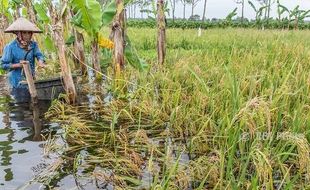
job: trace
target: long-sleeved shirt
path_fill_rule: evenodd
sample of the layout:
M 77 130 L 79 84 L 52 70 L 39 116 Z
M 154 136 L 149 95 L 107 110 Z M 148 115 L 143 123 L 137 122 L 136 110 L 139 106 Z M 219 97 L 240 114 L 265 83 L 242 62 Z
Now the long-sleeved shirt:
M 5 70 L 9 70 L 8 77 L 9 85 L 10 83 L 10 88 L 25 88 L 25 86 L 20 84 L 20 81 L 24 79 L 24 77 L 25 77 L 23 73 L 22 68 L 17 68 L 13 69 L 11 68 L 11 64 L 19 64 L 22 59 L 23 61 L 27 52 L 25 49 L 21 48 L 17 40 L 15 39 L 7 45 L 5 46 L 1 60 L 1 67 Z M 26 58 L 26 60 L 30 62 L 30 66 L 33 77 L 35 74 L 35 57 L 36 59 L 44 61 L 44 57 L 40 50 L 39 49 L 37 43 L 33 41 L 31 41 L 30 46 L 29 44 L 31 50 L 28 54 Z

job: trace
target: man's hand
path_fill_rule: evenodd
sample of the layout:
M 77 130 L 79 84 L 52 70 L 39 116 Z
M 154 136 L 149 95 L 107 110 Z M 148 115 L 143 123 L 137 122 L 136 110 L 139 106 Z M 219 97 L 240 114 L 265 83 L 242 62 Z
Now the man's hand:
M 38 63 L 39 68 L 46 68 L 46 64 L 44 64 L 42 60 L 39 60 Z
M 22 63 L 18 63 L 14 64 L 11 64 L 10 68 L 13 69 L 22 68 Z
M 20 64 L 25 65 L 25 64 L 29 64 L 29 61 L 26 61 L 22 60 L 21 62 L 20 60 Z

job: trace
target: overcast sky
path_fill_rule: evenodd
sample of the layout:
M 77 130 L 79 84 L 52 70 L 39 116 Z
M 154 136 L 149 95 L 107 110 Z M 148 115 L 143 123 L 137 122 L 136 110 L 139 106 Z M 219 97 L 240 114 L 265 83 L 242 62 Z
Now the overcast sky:
M 236 4 L 235 0 L 208 0 L 207 3 L 207 12 L 206 14 L 207 18 L 225 18 L 234 8 L 238 7 L 238 16 L 241 16 L 241 6 L 240 4 Z M 310 10 L 310 0 L 280 0 L 280 3 L 284 5 L 291 10 L 292 9 L 298 5 L 300 5 L 300 9 L 306 10 Z M 252 19 L 255 18 L 255 13 L 248 3 L 248 0 L 245 0 L 245 17 Z M 178 2 L 176 8 L 176 17 L 179 18 L 183 18 L 183 8 L 182 3 Z M 202 16 L 204 3 L 204 0 L 200 0 L 199 4 L 196 6 L 194 12 L 199 15 Z M 272 18 L 277 16 L 277 5 L 275 2 L 272 7 L 271 14 Z M 186 11 L 186 18 L 188 18 L 191 14 L 191 6 L 187 4 Z M 253 4 L 259 5 L 256 0 L 252 0 Z M 172 16 L 171 14 L 170 17 Z

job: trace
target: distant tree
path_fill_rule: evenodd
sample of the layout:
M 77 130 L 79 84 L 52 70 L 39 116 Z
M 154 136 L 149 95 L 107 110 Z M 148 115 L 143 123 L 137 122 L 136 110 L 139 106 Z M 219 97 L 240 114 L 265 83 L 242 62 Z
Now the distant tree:
M 257 0 L 262 6 L 266 7 L 264 15 L 264 20 L 267 20 L 267 24 L 270 17 L 271 6 L 274 2 L 274 0 Z
M 233 17 L 235 17 L 237 14 L 237 8 L 236 8 L 226 16 L 225 20 L 225 24 L 227 25 L 231 25 Z
M 136 18 L 136 10 L 137 6 L 140 7 L 140 4 L 143 3 L 141 0 L 135 0 L 137 1 L 133 1 L 127 5 L 128 9 L 128 17 L 131 18 Z
M 294 9 L 290 11 L 289 18 L 294 18 L 292 19 L 293 20 L 289 19 L 289 25 L 292 20 L 294 23 L 294 28 L 297 29 L 298 29 L 298 27 L 299 23 L 304 22 L 304 19 L 310 17 L 310 10 L 303 10 L 299 9 L 299 5 L 294 8 Z
M 259 25 L 262 19 L 261 18 L 263 14 L 263 11 L 267 9 L 268 7 L 267 5 L 263 6 L 262 6 L 258 8 L 250 1 L 248 1 L 249 4 L 255 12 L 256 14 L 255 19 L 256 25 Z
M 144 8 L 139 11 L 142 13 L 147 13 L 148 17 L 151 18 L 155 19 L 157 16 L 158 11 L 157 10 L 157 6 L 155 1 L 153 0 L 148 1 L 144 2 Z M 168 7 L 168 3 L 163 1 L 164 2 L 163 7 L 164 13 L 165 13 L 169 14 L 169 10 L 170 11 Z
M 178 0 L 169 0 L 171 5 L 172 19 L 174 23 L 175 18 L 175 14 L 176 4 Z
M 186 19 L 186 5 L 190 3 L 190 0 L 180 0 L 183 5 L 183 19 Z
M 234 1 L 238 4 L 241 4 L 242 9 L 240 10 L 242 10 L 241 13 L 241 23 L 243 23 L 244 17 L 244 9 L 245 3 L 244 5 L 244 0 L 236 0 Z
M 194 16 L 194 9 L 197 5 L 200 0 L 189 0 L 189 1 L 191 5 L 191 10 L 192 8 L 191 12 L 191 16 Z
M 203 11 L 202 22 L 204 22 L 206 18 L 206 12 L 207 4 L 207 0 L 204 0 L 204 7 Z
M 190 20 L 195 21 L 199 21 L 200 19 L 200 15 L 195 14 L 195 15 L 190 16 L 189 19 Z

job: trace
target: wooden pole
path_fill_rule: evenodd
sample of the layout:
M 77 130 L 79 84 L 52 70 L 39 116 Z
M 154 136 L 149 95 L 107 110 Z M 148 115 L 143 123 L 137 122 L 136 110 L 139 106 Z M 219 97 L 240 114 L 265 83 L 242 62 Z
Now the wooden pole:
M 29 61 L 21 61 L 23 68 L 26 78 L 28 85 L 29 90 L 31 97 L 33 103 L 36 104 L 38 101 L 38 97 L 34 82 L 33 77 L 30 70 L 29 65 Z

